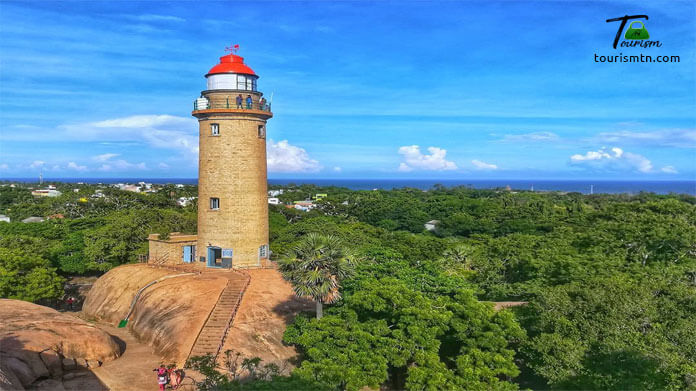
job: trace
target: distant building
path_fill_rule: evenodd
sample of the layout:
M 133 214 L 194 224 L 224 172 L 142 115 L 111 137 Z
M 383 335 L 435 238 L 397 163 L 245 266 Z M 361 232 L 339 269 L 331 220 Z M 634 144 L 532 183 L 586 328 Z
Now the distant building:
M 284 191 L 281 189 L 279 190 L 272 190 L 268 191 L 268 196 L 271 197 L 277 197 L 278 195 L 282 195 Z
M 80 189 L 76 188 L 74 188 L 73 191 L 75 193 L 79 193 Z
M 43 222 L 46 220 L 42 217 L 31 216 L 22 220 L 22 223 L 38 223 Z
M 268 204 L 277 205 L 279 205 L 281 203 L 279 199 L 280 198 L 273 197 L 269 197 L 268 200 Z
M 327 197 L 329 195 L 325 193 L 318 193 L 313 196 L 313 200 L 318 201 L 319 201 Z
M 296 209 L 304 211 L 308 211 L 315 208 L 317 206 L 311 201 L 294 201 L 294 205 L 295 209 Z
M 59 213 L 58 214 L 54 214 L 47 217 L 49 220 L 52 219 L 64 219 L 64 215 Z
M 437 226 L 440 222 L 439 220 L 432 220 L 425 223 L 424 226 L 427 231 L 432 231 L 436 230 Z
M 11 222 L 11 221 L 10 217 L 9 217 L 5 215 L 0 215 L 0 222 L 9 222 L 7 223 Z
M 62 194 L 61 192 L 54 189 L 36 189 L 38 190 L 33 190 L 31 194 L 34 196 L 41 197 L 57 197 L 61 195 Z
M 115 185 L 115 187 L 119 188 L 120 190 L 133 192 L 137 192 L 137 193 L 141 192 L 141 190 L 140 186 L 131 184 L 126 184 L 120 183 Z
M 198 197 L 181 197 L 177 199 L 177 204 L 183 207 L 188 206 L 191 202 L 197 198 Z

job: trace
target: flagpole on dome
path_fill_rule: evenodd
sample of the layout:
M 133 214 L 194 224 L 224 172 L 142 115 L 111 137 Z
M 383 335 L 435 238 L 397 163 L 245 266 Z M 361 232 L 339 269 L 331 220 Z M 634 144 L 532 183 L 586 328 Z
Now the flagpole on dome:
M 226 51 L 230 52 L 230 54 L 236 54 L 240 48 L 240 45 L 238 44 L 234 44 L 230 46 L 225 48 L 225 52 Z

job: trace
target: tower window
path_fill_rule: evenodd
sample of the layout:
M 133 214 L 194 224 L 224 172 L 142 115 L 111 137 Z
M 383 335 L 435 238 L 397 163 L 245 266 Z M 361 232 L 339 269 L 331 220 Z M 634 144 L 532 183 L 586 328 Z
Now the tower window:
M 210 209 L 214 210 L 218 210 L 220 206 L 220 202 L 219 198 L 210 198 Z
M 215 123 L 212 123 L 211 126 L 211 135 L 216 136 L 217 136 L 220 134 L 219 129 L 219 124 Z
M 265 125 L 258 125 L 258 137 L 262 139 L 265 139 L 266 135 L 266 132 Z
M 263 245 L 259 247 L 259 257 L 263 259 L 268 257 L 268 247 L 267 245 Z

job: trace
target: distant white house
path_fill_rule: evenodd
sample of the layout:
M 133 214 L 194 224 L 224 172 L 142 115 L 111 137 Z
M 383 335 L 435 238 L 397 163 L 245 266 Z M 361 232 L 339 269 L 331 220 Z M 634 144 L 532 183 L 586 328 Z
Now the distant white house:
M 294 201 L 294 208 L 300 210 L 304 211 L 308 211 L 315 208 L 317 206 L 311 201 Z
M 437 225 L 441 222 L 438 220 L 430 220 L 424 224 L 425 229 L 429 231 L 434 231 L 437 227 Z
M 141 192 L 141 190 L 140 186 L 131 184 L 126 184 L 120 183 L 115 185 L 115 187 L 119 188 L 120 190 L 133 192 L 137 192 L 137 193 Z
M 193 200 L 197 199 L 197 197 L 181 197 L 177 199 L 177 204 L 183 207 L 184 207 L 190 204 Z
M 268 191 L 268 196 L 271 197 L 277 197 L 278 195 L 282 195 L 284 191 L 282 190 L 284 189 L 279 189 L 281 190 L 272 190 Z
M 95 199 L 100 198 L 104 198 L 105 196 L 102 192 L 101 190 L 96 190 L 95 193 L 90 196 L 90 198 L 94 198 Z
M 268 204 L 277 205 L 279 205 L 281 203 L 279 199 L 280 198 L 273 197 L 269 197 L 268 200 Z
M 182 184 L 176 184 L 175 187 L 179 188 L 183 188 L 185 186 Z
M 42 217 L 31 216 L 22 220 L 22 223 L 38 223 L 43 222 L 46 220 Z
M 0 215 L 0 222 L 7 222 L 9 223 L 11 221 L 9 216 L 4 215 Z
M 36 189 L 38 190 L 33 190 L 31 194 L 34 196 L 41 197 L 57 197 L 61 195 L 62 194 L 61 192 L 54 189 Z

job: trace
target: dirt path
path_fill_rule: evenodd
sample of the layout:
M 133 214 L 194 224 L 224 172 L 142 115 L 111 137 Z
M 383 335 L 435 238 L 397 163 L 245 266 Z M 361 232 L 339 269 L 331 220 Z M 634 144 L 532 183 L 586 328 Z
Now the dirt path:
M 108 387 L 110 391 L 139 391 L 158 390 L 157 380 L 155 374 L 152 369 L 157 368 L 162 361 L 160 357 L 154 353 L 150 347 L 137 341 L 134 336 L 129 333 L 126 328 L 117 328 L 111 325 L 100 323 L 96 323 L 95 325 L 106 332 L 118 338 L 122 346 L 125 350 L 122 356 L 116 360 L 104 363 L 102 366 L 93 370 L 97 377 Z

